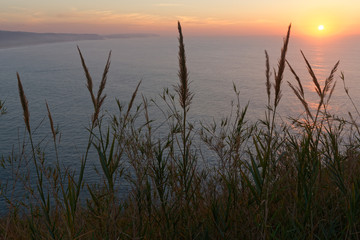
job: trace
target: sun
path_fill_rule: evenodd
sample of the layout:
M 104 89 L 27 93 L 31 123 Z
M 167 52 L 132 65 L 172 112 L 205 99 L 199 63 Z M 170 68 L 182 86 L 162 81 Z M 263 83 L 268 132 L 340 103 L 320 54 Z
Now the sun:
M 319 25 L 318 28 L 319 31 L 323 31 L 324 29 L 324 25 Z

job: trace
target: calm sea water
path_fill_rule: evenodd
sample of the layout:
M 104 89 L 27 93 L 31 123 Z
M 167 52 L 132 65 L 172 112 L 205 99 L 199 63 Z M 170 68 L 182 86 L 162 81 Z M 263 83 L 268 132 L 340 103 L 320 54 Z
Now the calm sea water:
M 97 88 L 109 50 L 112 50 L 112 61 L 106 89 L 107 98 L 104 109 L 116 114 L 115 97 L 125 103 L 129 100 L 138 82 L 142 80 L 139 92 L 149 98 L 159 99 L 159 95 L 165 87 L 172 90 L 177 81 L 177 37 L 155 37 L 149 38 L 115 39 L 109 40 L 60 43 L 5 49 L 0 49 L 0 99 L 5 100 L 8 113 L 0 117 L 0 154 L 7 157 L 13 149 L 17 152 L 24 134 L 24 127 L 21 106 L 18 94 L 16 72 L 20 74 L 23 86 L 29 102 L 31 125 L 36 131 L 37 141 L 41 141 L 48 150 L 49 156 L 53 155 L 45 102 L 49 104 L 54 121 L 61 133 L 60 156 L 64 164 L 75 168 L 80 165 L 81 156 L 84 152 L 88 133 L 86 129 L 89 124 L 92 107 L 84 75 L 76 48 L 77 43 L 82 51 Z M 269 52 L 271 66 L 276 68 L 282 44 L 282 37 L 186 37 L 185 44 L 192 91 L 195 93 L 190 115 L 192 121 L 210 121 L 214 118 L 218 119 L 230 113 L 230 102 L 235 99 L 233 88 L 233 82 L 240 91 L 240 99 L 243 107 L 249 102 L 248 120 L 253 121 L 264 116 L 266 102 L 265 79 L 265 49 Z M 308 101 L 316 103 L 317 99 L 310 77 L 300 53 L 300 48 L 305 53 L 319 78 L 323 80 L 327 77 L 337 60 L 342 60 L 336 75 L 337 87 L 331 102 L 331 110 L 335 113 L 345 113 L 353 110 L 351 105 L 344 92 L 342 82 L 339 77 L 340 71 L 344 72 L 350 92 L 355 102 L 360 105 L 360 49 L 359 38 L 345 38 L 331 41 L 319 40 L 308 40 L 291 38 L 287 58 L 303 81 Z M 282 93 L 283 97 L 279 111 L 284 118 L 288 116 L 297 116 L 303 109 L 285 81 L 296 82 L 291 73 L 286 69 Z M 90 158 L 90 164 L 95 164 L 96 157 Z M 150 118 L 157 119 L 155 114 Z M 2 180 L 7 178 L 2 174 Z

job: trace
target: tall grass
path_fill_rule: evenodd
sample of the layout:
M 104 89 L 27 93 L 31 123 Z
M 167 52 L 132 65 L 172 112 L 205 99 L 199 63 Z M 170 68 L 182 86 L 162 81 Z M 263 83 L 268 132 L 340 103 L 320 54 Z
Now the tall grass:
M 218 121 L 196 123 L 189 120 L 190 110 L 194 95 L 188 71 L 182 27 L 178 22 L 179 42 L 178 58 L 179 62 L 178 82 L 173 89 L 165 89 L 161 95 L 161 105 L 141 95 L 141 104 L 135 104 L 139 94 L 141 82 L 136 87 L 128 104 L 124 105 L 117 99 L 118 113 L 113 114 L 109 122 L 103 118 L 102 107 L 106 98 L 105 91 L 111 56 L 110 51 L 97 92 L 82 52 L 78 50 L 93 108 L 89 122 L 87 143 L 78 169 L 65 166 L 59 150 L 60 136 L 50 110 L 52 106 L 46 105 L 56 161 L 50 163 L 41 144 L 34 141 L 36 130 L 32 126 L 27 98 L 18 73 L 17 75 L 20 100 L 25 126 L 24 142 L 20 146 L 20 152 L 1 158 L 2 172 L 11 172 L 11 181 L 1 183 L 0 196 L 5 200 L 8 212 L 0 218 L 0 235 L 2 239 L 336 239 L 360 239 L 360 171 L 359 156 L 360 131 L 354 116 L 349 112 L 349 120 L 333 115 L 329 112 L 330 101 L 336 85 L 336 73 L 340 62 L 334 64 L 322 87 L 305 54 L 301 52 L 318 98 L 316 109 L 310 109 L 302 81 L 286 58 L 290 35 L 291 25 L 284 40 L 277 67 L 271 68 L 268 54 L 265 50 L 265 89 L 267 101 L 264 117 L 255 122 L 249 122 L 246 115 L 249 105 L 240 103 L 240 92 L 234 83 L 235 101 L 230 103 L 232 109 L 229 115 Z M 282 121 L 277 110 L 281 103 L 282 91 L 292 91 L 304 108 L 304 112 L 290 123 Z M 98 183 L 89 183 L 84 176 L 91 148 L 97 155 Z M 159 107 L 165 118 L 160 127 L 167 130 L 165 134 L 157 134 L 158 126 L 150 109 L 154 105 Z M 287 67 L 295 79 L 287 81 L 290 88 L 284 89 L 284 72 Z M 19 184 L 24 186 L 25 198 L 15 197 L 14 192 Z M 360 116 L 345 84 L 345 76 L 341 74 L 345 90 L 353 104 L 356 114 Z M 120 194 L 119 190 L 124 183 L 131 187 L 126 194 Z M 212 155 L 211 160 L 206 157 Z
M 0 116 L 5 114 L 6 112 L 6 110 L 5 101 L 1 100 L 0 101 Z

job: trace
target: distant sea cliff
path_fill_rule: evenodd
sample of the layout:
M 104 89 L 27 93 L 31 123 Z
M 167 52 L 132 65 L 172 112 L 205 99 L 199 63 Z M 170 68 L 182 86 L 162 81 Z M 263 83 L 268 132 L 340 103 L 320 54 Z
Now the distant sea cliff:
M 155 34 L 138 33 L 132 34 L 119 34 L 109 35 L 87 34 L 83 34 L 61 33 L 40 33 L 28 32 L 6 31 L 0 31 L 0 48 L 6 48 L 22 46 L 35 45 L 47 43 L 64 42 L 74 41 L 91 40 L 98 40 L 118 38 L 148 37 L 159 36 Z

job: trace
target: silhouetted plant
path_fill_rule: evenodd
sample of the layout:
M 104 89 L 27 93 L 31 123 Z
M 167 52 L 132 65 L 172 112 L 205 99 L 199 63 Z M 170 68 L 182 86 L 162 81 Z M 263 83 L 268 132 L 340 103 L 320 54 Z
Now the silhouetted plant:
M 349 120 L 331 114 L 329 106 L 336 83 L 335 75 L 340 62 L 334 65 L 322 86 L 305 54 L 301 52 L 319 100 L 314 110 L 310 107 L 302 80 L 286 58 L 290 34 L 291 25 L 284 40 L 277 68 L 271 71 L 269 56 L 265 50 L 265 89 L 267 100 L 264 118 L 252 123 L 247 120 L 247 112 L 251 105 L 240 103 L 241 91 L 233 84 L 235 96 L 229 115 L 217 121 L 191 122 L 189 116 L 194 94 L 190 87 L 182 28 L 178 22 L 179 42 L 178 58 L 179 62 L 178 81 L 173 90 L 165 89 L 161 95 L 161 104 L 142 96 L 140 103 L 136 102 L 141 82 L 137 85 L 127 106 L 116 99 L 119 113 L 110 114 L 111 120 L 107 121 L 102 115 L 106 84 L 110 65 L 110 51 L 97 92 L 81 51 L 78 49 L 93 109 L 89 122 L 87 144 L 78 170 L 64 164 L 63 156 L 59 154 L 60 134 L 47 102 L 46 106 L 56 161 L 50 162 L 43 143 L 34 141 L 37 130 L 30 121 L 29 104 L 19 74 L 17 74 L 20 101 L 23 111 L 25 137 L 19 148 L 19 153 L 0 158 L 1 173 L 11 173 L 7 182 L 0 182 L 0 196 L 7 204 L 8 214 L 0 217 L 0 236 L 5 239 L 240 239 L 359 239 L 360 213 L 360 166 L 359 161 L 360 131 L 355 117 L 349 112 Z M 288 80 L 289 86 L 305 110 L 296 118 L 290 117 L 291 122 L 283 121 L 278 111 L 284 89 L 283 84 L 286 65 L 296 80 L 295 84 Z M 89 183 L 84 176 L 91 149 L 98 160 L 95 168 L 98 179 L 96 183 Z M 26 197 L 18 199 L 14 194 L 18 185 L 24 186 Z M 358 116 L 360 115 L 345 83 L 345 76 L 341 74 L 345 91 L 352 103 Z M 152 107 L 156 107 L 164 116 L 157 115 L 152 119 Z M 119 192 L 122 186 L 129 186 L 129 191 L 124 193 Z M 4 102 L 0 102 L 1 115 L 4 110 Z

